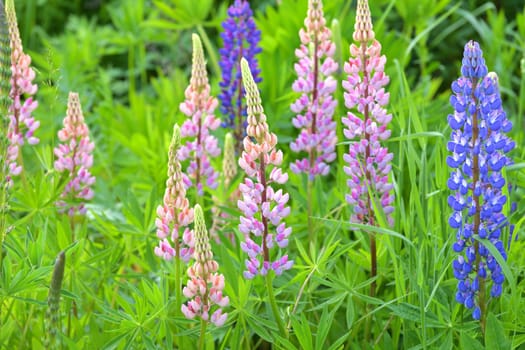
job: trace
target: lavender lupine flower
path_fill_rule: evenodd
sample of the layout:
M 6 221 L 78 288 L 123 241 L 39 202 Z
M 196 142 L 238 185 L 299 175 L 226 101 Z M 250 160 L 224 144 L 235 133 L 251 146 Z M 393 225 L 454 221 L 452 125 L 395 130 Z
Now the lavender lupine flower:
M 95 177 L 91 175 L 90 170 L 93 163 L 93 155 L 94 143 L 90 140 L 88 127 L 84 120 L 79 98 L 78 93 L 70 92 L 68 98 L 68 105 L 66 115 L 63 122 L 64 126 L 58 133 L 58 137 L 61 142 L 53 151 L 57 158 L 54 163 L 54 167 L 57 172 L 61 173 L 65 172 L 68 177 L 68 181 L 57 204 L 61 212 L 66 212 L 73 217 L 76 213 L 83 214 L 87 213 L 84 202 L 93 198 L 94 193 L 91 187 L 95 182 Z
M 470 40 L 465 46 L 461 70 L 462 76 L 451 85 L 453 93 L 450 102 L 455 112 L 447 117 L 452 131 L 451 138 L 446 148 L 453 154 L 447 157 L 447 165 L 453 168 L 447 185 L 454 193 L 448 197 L 448 202 L 454 211 L 449 220 L 450 226 L 457 231 L 457 240 L 452 249 L 459 254 L 453 264 L 454 274 L 458 281 L 457 301 L 472 310 L 473 319 L 484 319 L 487 302 L 486 295 L 491 280 L 490 297 L 501 295 L 504 278 L 501 267 L 485 245 L 476 239 L 487 239 L 494 245 L 504 259 L 508 257 L 500 237 L 503 229 L 510 224 L 501 210 L 507 200 L 501 189 L 505 186 L 505 179 L 502 175 L 503 168 L 511 163 L 511 159 L 505 155 L 515 147 L 515 143 L 506 135 L 513 127 L 503 110 L 499 90 L 497 76 L 493 73 L 488 73 L 479 44 Z
M 157 232 L 157 236 L 160 240 L 159 245 L 155 249 L 155 254 L 169 261 L 175 257 L 180 257 L 183 261 L 188 262 L 193 252 L 194 241 L 193 234 L 187 226 L 193 221 L 193 210 L 189 205 L 188 199 L 186 197 L 186 190 L 178 156 L 181 140 L 181 135 L 179 127 L 176 123 L 173 129 L 173 134 L 169 149 L 168 158 L 168 178 L 166 182 L 166 188 L 163 199 L 163 203 L 157 207 L 157 217 L 156 222 Z
M 11 176 L 19 175 L 22 170 L 22 165 L 18 164 L 18 159 L 20 152 L 20 147 L 26 143 L 30 145 L 38 144 L 39 140 L 34 134 L 36 130 L 39 126 L 40 122 L 34 119 L 32 115 L 39 103 L 33 98 L 37 91 L 37 85 L 32 83 L 35 77 L 35 73 L 31 66 L 31 60 L 30 56 L 24 53 L 17 23 L 15 8 L 13 0 L 8 0 L 6 3 L 6 13 L 9 29 L 9 33 L 11 49 L 11 89 L 9 96 L 12 101 L 9 111 L 9 117 L 10 121 L 7 134 L 9 141 L 7 156 L 7 165 L 9 169 L 9 176 L 8 183 L 12 182 Z
M 203 183 L 212 190 L 217 187 L 218 172 L 214 170 L 210 162 L 210 157 L 216 157 L 220 154 L 220 150 L 217 138 L 210 134 L 210 130 L 216 130 L 220 125 L 220 120 L 215 117 L 214 111 L 218 104 L 217 100 L 210 95 L 210 91 L 201 41 L 197 34 L 192 34 L 193 50 L 192 71 L 190 84 L 185 91 L 186 100 L 180 104 L 180 110 L 189 117 L 183 124 L 181 128 L 181 137 L 193 137 L 195 139 L 188 141 L 180 148 L 179 155 L 181 161 L 190 159 L 190 164 L 187 170 L 189 177 L 194 180 L 199 195 L 203 195 Z M 191 182 L 188 178 L 184 180 Z
M 295 65 L 295 70 L 298 76 L 292 87 L 295 92 L 300 92 L 301 96 L 291 105 L 292 111 L 298 115 L 293 120 L 293 125 L 301 131 L 297 139 L 290 144 L 290 148 L 295 152 L 305 151 L 309 154 L 305 159 L 300 159 L 290 165 L 291 170 L 297 173 L 306 172 L 311 180 L 318 174 L 327 175 L 329 171 L 329 163 L 336 158 L 335 147 L 337 142 L 336 125 L 332 118 L 338 102 L 331 97 L 336 88 L 336 81 L 332 75 L 338 68 L 338 64 L 332 59 L 335 52 L 335 46 L 330 39 L 331 31 L 326 27 L 321 0 L 309 0 L 307 16 L 304 22 L 306 27 L 300 29 L 301 46 L 295 53 L 299 60 Z
M 248 1 L 244 0 L 235 0 L 228 10 L 228 16 L 222 24 L 224 30 L 221 34 L 224 43 L 224 47 L 219 50 L 221 58 L 220 63 L 222 71 L 222 79 L 220 83 L 221 91 L 219 98 L 221 102 L 220 112 L 225 116 L 222 126 L 234 129 L 234 134 L 236 141 L 236 149 L 239 155 L 242 150 L 242 140 L 245 135 L 246 121 L 246 109 L 243 100 L 244 93 L 241 78 L 240 60 L 243 56 L 247 59 L 253 76 L 256 83 L 260 82 L 258 63 L 255 55 L 262 51 L 259 45 L 261 33 L 257 28 L 253 18 L 253 14 Z
M 391 192 L 393 186 L 388 181 L 393 155 L 379 142 L 387 139 L 391 135 L 387 127 L 392 117 L 384 108 L 389 100 L 389 93 L 385 92 L 384 87 L 390 80 L 384 71 L 386 57 L 381 55 L 381 45 L 374 37 L 368 2 L 364 0 L 359 0 L 353 36 L 358 45 L 352 44 L 350 48 L 351 58 L 344 66 L 344 70 L 348 75 L 348 79 L 342 83 L 346 91 L 344 95 L 346 108 L 355 109 L 341 120 L 346 127 L 344 134 L 348 139 L 353 140 L 349 148 L 349 153 L 344 155 L 344 159 L 349 165 L 343 168 L 349 179 L 347 183 L 351 191 L 346 197 L 348 203 L 355 208 L 351 218 L 351 222 L 376 224 L 376 214 L 373 207 L 382 208 L 390 225 L 394 224 L 391 214 L 393 210 L 392 205 L 394 198 Z M 378 198 L 379 202 L 374 206 L 371 196 Z
M 239 188 L 243 198 L 238 201 L 238 208 L 244 213 L 240 218 L 239 230 L 245 235 L 244 240 L 241 244 L 241 249 L 248 254 L 244 276 L 249 279 L 254 278 L 257 274 L 266 275 L 271 268 L 278 275 L 293 266 L 293 261 L 288 260 L 288 255 L 283 255 L 276 257 L 271 261 L 270 251 L 276 244 L 278 248 L 285 248 L 288 244 L 288 238 L 292 230 L 281 220 L 290 214 L 290 207 L 286 206 L 290 196 L 281 189 L 275 191 L 271 183 L 284 184 L 288 179 L 288 175 L 279 168 L 282 162 L 283 155 L 281 151 L 276 149 L 277 136 L 269 131 L 257 86 L 251 74 L 247 61 L 243 58 L 241 62 L 242 75 L 247 98 L 247 114 L 248 120 L 247 135 L 244 139 L 244 150 L 238 164 L 247 173 L 244 182 L 240 184 Z
M 194 209 L 195 217 L 194 233 L 195 239 L 195 251 L 194 255 L 195 263 L 187 271 L 189 279 L 183 290 L 184 296 L 192 300 L 182 305 L 181 309 L 186 318 L 192 319 L 197 316 L 206 321 L 212 322 L 218 327 L 223 325 L 227 318 L 227 313 L 223 313 L 222 308 L 226 307 L 229 303 L 229 298 L 223 295 L 223 290 L 225 286 L 225 280 L 222 274 L 217 273 L 219 266 L 217 262 L 213 259 L 213 253 L 212 253 L 203 213 L 201 207 L 197 204 Z

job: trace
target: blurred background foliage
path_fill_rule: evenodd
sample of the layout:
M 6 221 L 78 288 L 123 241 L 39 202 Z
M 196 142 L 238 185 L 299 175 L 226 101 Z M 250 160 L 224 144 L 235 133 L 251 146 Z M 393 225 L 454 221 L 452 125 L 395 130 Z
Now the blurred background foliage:
M 7 348 L 37 348 L 42 325 L 34 315 L 43 315 L 51 265 L 57 252 L 67 247 L 75 257 L 72 265 L 66 265 L 65 309 L 75 306 L 80 315 L 69 319 L 72 331 L 67 336 L 76 348 L 122 348 L 124 344 L 143 344 L 135 348 L 155 348 L 154 344 L 172 345 L 173 303 L 166 303 L 171 270 L 153 255 L 155 208 L 161 201 L 166 175 L 167 151 L 173 124 L 186 118 L 179 110 L 189 78 L 191 62 L 191 33 L 198 33 L 203 41 L 214 96 L 219 92 L 218 48 L 222 45 L 219 35 L 229 2 L 212 0 L 16 0 L 21 39 L 37 70 L 39 106 L 34 116 L 41 121 L 39 146 L 25 151 L 30 187 L 17 187 L 13 193 L 14 229 L 8 236 L 0 301 L 10 299 L 13 317 L 7 317 L 0 338 L 12 336 Z M 498 73 L 506 112 L 515 126 L 511 136 L 519 147 L 512 153 L 517 165 L 507 175 L 516 188 L 511 194 L 518 207 L 511 220 L 518 223 L 525 209 L 525 139 L 525 7 L 522 0 L 489 1 L 471 0 L 370 0 L 375 33 L 388 59 L 386 67 L 390 80 L 392 136 L 389 147 L 395 156 L 396 231 L 412 244 L 385 235 L 378 256 L 382 270 L 377 283 L 384 287 L 383 304 L 375 303 L 378 323 L 373 326 L 379 348 L 421 348 L 420 344 L 459 345 L 474 349 L 473 322 L 463 322 L 462 312 L 453 299 L 455 283 L 450 270 L 452 233 L 447 224 L 445 145 L 449 134 L 447 123 L 451 82 L 459 76 L 464 44 L 470 39 L 480 42 L 489 69 Z M 366 295 L 352 294 L 366 285 L 367 249 L 356 244 L 367 241 L 362 233 L 335 235 L 350 215 L 343 198 L 347 190 L 342 159 L 346 146 L 338 147 L 339 160 L 324 186 L 317 182 L 315 215 L 324 219 L 317 250 L 306 253 L 300 242 L 305 236 L 305 179 L 293 174 L 287 187 L 292 199 L 294 214 L 290 218 L 296 237 L 297 275 L 283 282 L 280 298 L 292 301 L 299 286 L 308 275 L 312 282 L 305 291 L 316 318 L 309 318 L 316 328 L 322 308 L 337 310 L 330 339 L 363 320 L 369 300 Z M 293 65 L 307 6 L 307 0 L 251 1 L 262 36 L 260 60 L 262 71 L 261 95 L 271 130 L 277 134 L 286 159 L 291 159 L 287 144 L 297 135 L 291 124 L 290 104 L 297 96 L 289 89 L 295 77 Z M 52 152 L 64 114 L 69 90 L 79 92 L 85 116 L 96 145 L 93 172 L 97 177 L 94 202 L 89 205 L 90 221 L 77 232 L 72 232 L 66 219 L 54 220 L 54 198 L 58 195 L 48 188 L 53 174 Z M 249 297 L 247 283 L 236 275 L 243 258 L 238 248 L 221 245 L 216 248 L 228 282 L 235 318 L 244 328 L 255 329 L 254 339 L 265 338 L 267 324 L 256 323 L 253 318 L 261 308 L 261 295 Z M 514 334 L 513 345 L 525 345 L 525 302 L 518 297 L 525 288 L 525 243 L 517 241 L 509 259 L 516 283 L 498 303 L 508 334 Z M 338 47 L 337 59 L 341 64 L 348 59 L 355 17 L 355 1 L 324 0 L 325 14 Z M 240 344 L 240 326 L 216 335 L 222 337 L 228 332 L 230 344 Z M 336 120 L 346 113 L 340 88 Z M 345 255 L 351 258 L 345 263 L 331 258 Z M 224 130 L 216 132 L 222 144 Z M 189 329 L 187 335 L 194 336 L 197 331 Z M 211 218 L 207 201 L 208 225 Z M 340 121 L 337 132 L 342 136 Z M 73 243 L 72 234 L 80 239 Z

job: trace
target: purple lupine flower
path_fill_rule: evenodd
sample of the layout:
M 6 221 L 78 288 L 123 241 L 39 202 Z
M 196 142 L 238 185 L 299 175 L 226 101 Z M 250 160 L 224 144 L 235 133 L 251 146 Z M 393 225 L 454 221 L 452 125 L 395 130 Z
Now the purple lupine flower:
M 186 318 L 192 319 L 197 316 L 206 321 L 214 323 L 218 327 L 223 325 L 227 318 L 227 313 L 223 313 L 222 308 L 226 307 L 229 303 L 229 298 L 223 295 L 223 290 L 225 286 L 225 280 L 222 274 L 217 273 L 219 266 L 217 262 L 213 259 L 213 255 L 210 244 L 203 213 L 201 206 L 197 204 L 194 211 L 195 215 L 194 235 L 195 237 L 195 251 L 194 255 L 195 263 L 187 271 L 189 279 L 183 290 L 184 296 L 190 299 L 187 303 L 182 305 L 181 309 Z
M 242 149 L 242 140 L 245 135 L 246 121 L 246 109 L 243 100 L 244 93 L 242 85 L 241 77 L 240 61 L 242 57 L 246 58 L 249 64 L 253 76 L 256 83 L 260 82 L 258 63 L 255 55 L 262 51 L 259 45 L 261 36 L 261 32 L 257 29 L 248 0 L 235 0 L 233 4 L 228 8 L 228 16 L 222 24 L 224 30 L 221 34 L 224 43 L 224 47 L 219 50 L 221 58 L 220 63 L 222 71 L 222 79 L 220 83 L 221 91 L 218 98 L 221 102 L 220 112 L 225 116 L 222 126 L 234 129 L 234 136 L 236 140 L 236 149 L 240 155 Z
M 512 162 L 505 154 L 515 147 L 515 143 L 506 135 L 512 128 L 512 123 L 508 120 L 502 107 L 497 76 L 493 73 L 488 73 L 479 44 L 470 40 L 465 47 L 461 70 L 462 76 L 453 82 L 450 102 L 455 112 L 447 117 L 452 131 L 447 147 L 452 154 L 447 157 L 447 163 L 452 170 L 447 186 L 454 192 L 447 200 L 453 211 L 448 224 L 457 231 L 457 241 L 452 247 L 459 255 L 453 263 L 454 274 L 458 281 L 457 301 L 472 310 L 473 319 L 483 319 L 485 315 L 487 284 L 492 281 L 490 295 L 495 298 L 501 294 L 504 277 L 500 266 L 484 244 L 475 238 L 487 239 L 494 245 L 504 259 L 508 257 L 500 237 L 503 229 L 510 224 L 502 211 L 507 199 L 502 190 L 506 183 L 501 170 Z
M 388 181 L 393 155 L 380 143 L 390 136 L 390 131 L 386 128 L 392 117 L 391 114 L 387 114 L 385 107 L 389 100 L 389 93 L 385 92 L 384 86 L 388 85 L 389 79 L 384 70 L 386 57 L 381 55 L 381 45 L 375 38 L 368 4 L 367 0 L 358 0 L 353 38 L 358 45 L 354 44 L 350 46 L 350 60 L 344 64 L 344 70 L 348 75 L 347 80 L 343 81 L 345 106 L 352 110 L 341 120 L 345 126 L 344 133 L 345 137 L 351 140 L 348 153 L 343 156 L 348 165 L 343 168 L 349 178 L 347 182 L 350 192 L 346 197 L 347 202 L 352 205 L 353 209 L 350 221 L 375 226 L 384 214 L 389 225 L 393 225 L 392 215 L 394 198 L 392 193 L 393 185 Z M 377 255 L 376 243 L 374 235 L 370 235 L 371 278 L 375 277 L 377 273 Z M 376 282 L 372 281 L 370 288 L 370 296 L 375 296 Z
M 391 135 L 387 127 L 392 118 L 391 114 L 387 114 L 385 107 L 389 100 L 389 93 L 385 92 L 384 86 L 388 84 L 389 79 L 384 70 L 386 57 L 381 55 L 381 45 L 374 37 L 368 2 L 364 0 L 359 0 L 353 37 L 359 46 L 352 44 L 350 48 L 351 57 L 344 67 L 348 77 L 343 86 L 346 91 L 344 95 L 346 108 L 355 109 L 341 120 L 345 126 L 344 134 L 349 140 L 356 140 L 350 144 L 349 153 L 344 155 L 344 159 L 349 165 L 344 167 L 345 173 L 349 176 L 348 185 L 351 190 L 345 199 L 355 208 L 350 221 L 358 223 L 369 223 L 374 225 L 377 218 L 373 208 L 382 208 L 389 224 L 393 225 L 392 213 L 393 209 L 392 205 L 394 198 L 391 192 L 393 185 L 388 181 L 393 155 L 379 142 L 387 139 Z M 374 197 L 378 199 L 377 205 L 373 204 Z
M 210 162 L 210 157 L 216 157 L 220 154 L 220 150 L 217 138 L 210 134 L 210 130 L 216 130 L 220 125 L 220 120 L 215 117 L 214 111 L 218 104 L 217 99 L 210 95 L 210 91 L 202 46 L 200 39 L 196 34 L 192 34 L 193 50 L 192 71 L 190 84 L 185 91 L 186 100 L 180 104 L 180 110 L 189 117 L 183 124 L 181 128 L 181 137 L 193 137 L 194 139 L 186 142 L 179 150 L 179 156 L 181 161 L 191 159 L 187 172 L 190 178 L 194 180 L 199 195 L 203 195 L 203 189 L 204 185 L 211 189 L 215 189 L 218 184 L 218 172 L 214 170 Z M 185 181 L 190 184 L 191 180 L 186 177 Z
M 338 69 L 338 65 L 332 58 L 335 52 L 335 46 L 330 39 L 331 31 L 326 27 L 321 0 L 309 0 L 307 16 L 305 20 L 305 28 L 301 28 L 300 32 L 301 46 L 295 52 L 299 62 L 295 64 L 295 70 L 298 76 L 292 87 L 295 92 L 302 94 L 291 106 L 292 111 L 298 115 L 292 121 L 294 126 L 301 130 L 299 135 L 295 141 L 291 142 L 290 147 L 294 152 L 307 151 L 308 157 L 298 160 L 289 166 L 294 173 L 306 172 L 311 180 L 318 174 L 327 175 L 330 169 L 328 164 L 336 158 L 335 147 L 337 142 L 336 125 L 332 118 L 338 102 L 331 97 L 336 88 L 336 81 L 332 75 Z
M 238 208 L 244 213 L 240 218 L 239 230 L 244 234 L 244 240 L 241 244 L 241 249 L 248 254 L 244 276 L 249 279 L 254 278 L 257 274 L 266 275 L 271 268 L 278 275 L 293 266 L 293 261 L 289 260 L 287 255 L 271 256 L 270 249 L 284 249 L 288 244 L 288 238 L 291 233 L 291 228 L 286 226 L 281 220 L 290 214 L 290 209 L 287 205 L 290 196 L 281 189 L 275 191 L 271 184 L 284 184 L 288 179 L 288 175 L 279 168 L 282 162 L 283 156 L 282 151 L 276 150 L 277 136 L 269 131 L 257 86 L 251 74 L 247 61 L 242 59 L 241 64 L 242 76 L 247 98 L 247 114 L 248 118 L 247 135 L 244 139 L 244 150 L 238 164 L 247 173 L 244 181 L 239 187 L 243 199 L 238 201 Z
M 35 73 L 31 65 L 31 60 L 30 56 L 24 53 L 18 27 L 15 9 L 13 1 L 6 1 L 6 14 L 8 23 L 11 51 L 11 89 L 9 95 L 12 103 L 9 109 L 9 119 L 10 121 L 7 133 L 9 144 L 7 152 L 7 165 L 9 170 L 8 183 L 12 183 L 11 176 L 19 175 L 22 170 L 22 165 L 17 162 L 20 154 L 20 147 L 26 143 L 30 145 L 36 145 L 40 140 L 34 135 L 41 123 L 33 118 L 32 113 L 37 108 L 38 102 L 33 98 L 38 89 L 37 85 L 32 83 L 35 77 Z
M 186 190 L 183 175 L 178 157 L 181 135 L 179 127 L 176 123 L 173 129 L 173 134 L 169 149 L 168 158 L 168 178 L 162 204 L 157 207 L 157 216 L 156 223 L 157 231 L 157 236 L 160 240 L 159 244 L 155 249 L 155 254 L 169 261 L 176 257 L 180 257 L 183 261 L 188 262 L 193 252 L 194 243 L 193 234 L 187 226 L 193 221 L 193 209 L 189 206 L 189 202 L 186 196 Z
M 66 115 L 63 122 L 64 126 L 58 133 L 58 137 L 61 142 L 53 151 L 57 158 L 54 163 L 54 167 L 58 173 L 66 173 L 68 180 L 57 204 L 59 211 L 63 212 L 67 211 L 68 215 L 73 216 L 77 213 L 84 215 L 87 210 L 84 202 L 93 198 L 94 192 L 91 188 L 95 182 L 95 177 L 91 175 L 90 170 L 93 163 L 93 155 L 94 143 L 90 140 L 88 127 L 84 120 L 78 93 L 70 92 L 68 98 L 68 105 Z

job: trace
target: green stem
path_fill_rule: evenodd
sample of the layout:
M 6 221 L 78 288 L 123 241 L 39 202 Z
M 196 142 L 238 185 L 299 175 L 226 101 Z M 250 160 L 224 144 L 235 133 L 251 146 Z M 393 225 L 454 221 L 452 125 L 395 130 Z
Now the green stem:
M 182 299 L 181 291 L 182 287 L 181 264 L 181 260 L 178 254 L 180 254 L 180 248 L 176 248 L 177 252 L 177 256 L 175 256 L 175 290 L 176 304 L 176 308 L 175 315 L 178 315 L 181 311 Z M 176 344 L 180 346 L 181 348 L 181 344 L 179 344 L 180 338 L 176 336 L 175 338 L 176 340 Z M 176 331 L 178 334 L 178 326 L 176 326 Z
M 265 275 L 267 287 L 269 300 L 272 311 L 276 322 L 278 326 L 279 330 L 281 334 L 284 338 L 288 338 L 287 333 L 284 327 L 283 322 L 283 321 L 280 316 L 278 308 L 276 302 L 273 289 L 272 279 L 271 275 L 270 277 L 271 272 L 270 270 L 266 276 Z
M 198 350 L 204 350 L 206 342 L 205 341 L 206 335 L 207 321 L 206 321 L 201 318 L 201 325 L 200 334 Z
M 310 245 L 314 245 L 315 244 L 314 240 L 315 240 L 313 227 L 312 226 L 312 202 L 313 198 L 312 193 L 312 182 L 309 178 L 308 180 L 307 189 L 307 214 L 308 220 L 307 218 L 308 228 L 308 238 Z

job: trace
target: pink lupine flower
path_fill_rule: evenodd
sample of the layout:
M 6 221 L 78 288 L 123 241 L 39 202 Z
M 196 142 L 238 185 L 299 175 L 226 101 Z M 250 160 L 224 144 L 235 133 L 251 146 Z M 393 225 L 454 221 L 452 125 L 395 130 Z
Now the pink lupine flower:
M 15 9 L 13 1 L 6 1 L 6 12 L 8 25 L 11 50 L 11 89 L 9 95 L 12 103 L 9 109 L 9 124 L 7 134 L 9 142 L 7 153 L 7 165 L 9 170 L 8 183 L 12 182 L 11 176 L 18 176 L 22 170 L 22 166 L 18 162 L 18 158 L 20 154 L 20 149 L 26 142 L 30 145 L 38 144 L 39 140 L 35 135 L 35 131 L 40 126 L 40 122 L 34 119 L 32 115 L 33 111 L 37 108 L 38 103 L 34 98 L 38 88 L 36 84 L 32 84 L 36 74 L 31 67 L 31 60 L 30 56 L 24 53 L 18 27 Z
M 294 173 L 306 172 L 311 180 L 317 175 L 327 175 L 329 171 L 329 164 L 336 158 L 335 147 L 337 141 L 336 130 L 336 124 L 332 119 L 337 103 L 332 96 L 336 88 L 336 81 L 332 75 L 338 69 L 338 65 L 332 58 L 335 52 L 335 45 L 330 40 L 331 32 L 325 25 L 326 21 L 323 15 L 322 0 L 309 0 L 307 16 L 304 22 L 306 28 L 301 28 L 299 35 L 301 40 L 301 46 L 295 52 L 299 60 L 294 67 L 298 77 L 291 88 L 302 95 L 291 105 L 292 111 L 298 115 L 292 121 L 294 126 L 301 130 L 299 135 L 295 141 L 291 142 L 290 147 L 294 152 L 306 151 L 309 155 L 305 158 L 298 160 L 289 166 Z
M 193 235 L 188 226 L 193 220 L 193 210 L 189 205 L 188 199 L 186 197 L 186 186 L 184 182 L 183 175 L 178 157 L 180 146 L 181 133 L 177 124 L 174 124 L 173 134 L 169 149 L 168 162 L 168 178 L 166 182 L 166 188 L 163 199 L 163 203 L 157 207 L 157 216 L 156 223 L 157 231 L 157 236 L 160 240 L 159 244 L 155 249 L 155 254 L 160 257 L 166 260 L 170 260 L 174 257 L 178 257 L 187 262 L 193 253 L 194 242 Z
M 344 134 L 348 139 L 353 140 L 349 148 L 349 153 L 344 155 L 344 159 L 349 165 L 344 167 L 345 173 L 349 176 L 348 185 L 351 190 L 345 199 L 353 206 L 354 210 L 351 218 L 351 222 L 375 224 L 376 215 L 373 202 L 374 198 L 379 199 L 375 208 L 382 208 L 390 225 L 393 224 L 392 214 L 393 210 L 392 204 L 394 198 L 391 192 L 393 185 L 388 181 L 393 155 L 379 142 L 387 139 L 390 135 L 387 125 L 391 121 L 392 115 L 387 113 L 384 107 L 389 102 L 389 93 L 385 92 L 384 87 L 390 81 L 384 70 L 386 57 L 381 55 L 381 45 L 374 37 L 369 8 L 366 0 L 359 0 L 358 4 L 355 28 L 353 39 L 358 43 L 350 46 L 351 57 L 344 67 L 344 71 L 348 74 L 347 80 L 343 82 L 343 86 L 346 91 L 344 95 L 346 107 L 352 110 L 341 120 L 346 127 Z
M 190 159 L 190 164 L 187 170 L 189 177 L 194 180 L 199 195 L 202 195 L 204 183 L 209 189 L 215 189 L 218 184 L 218 172 L 214 170 L 210 162 L 210 157 L 216 157 L 220 154 L 220 150 L 217 138 L 210 134 L 210 130 L 216 130 L 220 125 L 220 119 L 215 117 L 214 111 L 218 104 L 218 100 L 210 95 L 210 86 L 208 82 L 204 56 L 201 42 L 197 34 L 192 34 L 193 48 L 192 72 L 190 84 L 185 91 L 186 100 L 180 104 L 180 110 L 189 117 L 183 124 L 181 128 L 181 136 L 195 138 L 181 147 L 179 156 L 181 161 Z
M 219 266 L 217 262 L 213 259 L 213 253 L 212 253 L 203 213 L 201 207 L 197 204 L 194 211 L 195 215 L 195 222 L 194 229 L 195 243 L 194 264 L 187 271 L 189 279 L 183 290 L 183 295 L 191 300 L 182 305 L 181 309 L 186 318 L 192 319 L 198 316 L 205 321 L 214 323 L 218 327 L 223 325 L 227 318 L 227 313 L 223 313 L 222 308 L 226 307 L 229 303 L 229 298 L 223 295 L 223 290 L 225 286 L 224 275 L 217 273 Z
M 271 258 L 270 249 L 276 245 L 280 248 L 285 248 L 288 243 L 288 238 L 292 230 L 280 221 L 289 214 L 290 208 L 286 206 L 290 196 L 281 189 L 274 191 L 272 183 L 283 184 L 288 180 L 288 175 L 278 168 L 281 164 L 283 156 L 281 151 L 276 150 L 277 136 L 269 131 L 257 86 L 254 81 L 246 60 L 242 58 L 241 65 L 242 74 L 247 100 L 247 135 L 243 140 L 244 150 L 238 164 L 247 173 L 244 182 L 240 184 L 239 189 L 243 198 L 238 201 L 238 208 L 244 213 L 240 218 L 239 230 L 244 234 L 244 240 L 241 244 L 241 248 L 248 254 L 244 276 L 249 279 L 254 278 L 257 274 L 266 275 L 271 268 L 278 275 L 293 266 L 293 261 L 289 261 L 287 255 Z M 271 231 L 273 225 L 275 232 Z
M 78 93 L 69 92 L 68 105 L 66 115 L 63 122 L 64 126 L 58 133 L 58 137 L 61 143 L 53 150 L 57 158 L 53 164 L 57 172 L 64 173 L 68 176 L 68 181 L 63 191 L 57 204 L 61 212 L 66 212 L 73 217 L 76 213 L 85 214 L 87 209 L 84 202 L 93 198 L 94 193 L 91 187 L 95 182 L 95 177 L 91 175 L 89 170 L 93 163 L 93 155 L 94 143 L 90 140 L 88 127 L 84 120 L 79 99 Z

